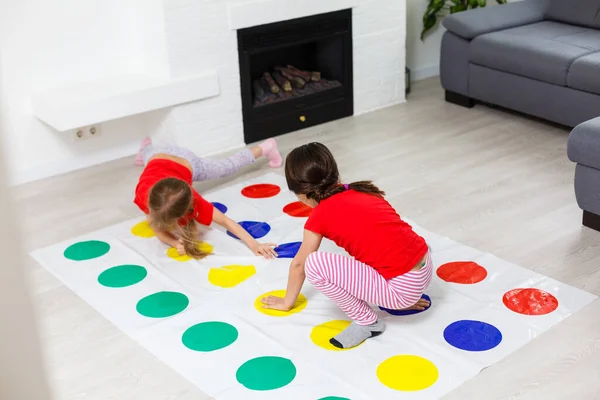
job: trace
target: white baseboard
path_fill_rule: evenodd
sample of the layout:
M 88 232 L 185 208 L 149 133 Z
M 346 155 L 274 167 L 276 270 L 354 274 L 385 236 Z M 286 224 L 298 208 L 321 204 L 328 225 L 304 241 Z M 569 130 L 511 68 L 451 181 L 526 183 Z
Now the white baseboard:
M 373 112 L 387 108 L 392 107 L 396 105 L 402 104 L 406 102 L 406 101 L 405 97 L 404 99 L 387 104 L 382 106 L 364 110 L 359 111 L 354 113 L 353 116 L 354 117 Z
M 437 76 L 439 76 L 439 69 L 440 67 L 438 63 L 433 65 L 427 66 L 414 69 L 410 68 L 411 72 L 411 82 L 418 81 Z

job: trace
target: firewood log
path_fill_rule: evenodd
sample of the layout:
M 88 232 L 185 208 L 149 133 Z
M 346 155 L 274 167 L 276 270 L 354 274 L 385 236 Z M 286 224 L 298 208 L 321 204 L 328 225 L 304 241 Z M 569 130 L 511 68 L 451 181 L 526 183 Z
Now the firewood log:
M 275 69 L 291 82 L 293 83 L 295 87 L 299 88 L 303 88 L 306 82 L 300 77 L 294 74 L 290 69 L 282 67 L 275 67 Z
M 311 73 L 307 71 L 300 70 L 297 68 L 291 65 L 287 65 L 287 67 L 294 75 L 298 76 L 304 80 L 306 82 L 310 81 L 311 79 Z
M 301 77 L 305 82 L 312 81 L 313 81 L 317 82 L 321 80 L 321 73 L 317 71 L 309 71 L 301 70 L 291 65 L 287 65 L 287 69 L 288 69 L 294 74 L 297 76 Z
M 307 81 L 307 80 L 302 77 L 302 73 L 292 69 L 285 67 L 275 67 L 275 69 L 281 73 L 281 74 L 292 82 L 296 88 L 303 88 Z
M 261 84 L 259 80 L 254 80 L 252 84 L 253 89 L 255 97 L 255 99 L 261 102 L 265 100 L 267 96 L 264 89 Z
M 270 91 L 275 94 L 280 92 L 280 88 L 274 80 L 270 73 L 266 72 L 263 75 L 263 79 L 264 79 L 268 86 Z
M 288 92 L 292 91 L 292 86 L 289 80 L 282 75 L 282 74 L 278 72 L 274 72 L 272 75 L 277 84 L 286 92 Z
M 270 87 L 263 77 L 262 77 L 257 80 L 265 93 L 268 97 L 271 92 Z

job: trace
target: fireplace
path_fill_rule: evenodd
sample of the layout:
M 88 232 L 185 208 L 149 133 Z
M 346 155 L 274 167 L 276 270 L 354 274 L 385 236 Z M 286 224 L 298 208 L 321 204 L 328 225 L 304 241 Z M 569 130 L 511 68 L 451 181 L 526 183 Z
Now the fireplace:
M 348 9 L 340 11 L 238 30 L 238 45 L 244 133 L 245 142 L 250 143 L 337 119 L 353 115 L 352 11 Z

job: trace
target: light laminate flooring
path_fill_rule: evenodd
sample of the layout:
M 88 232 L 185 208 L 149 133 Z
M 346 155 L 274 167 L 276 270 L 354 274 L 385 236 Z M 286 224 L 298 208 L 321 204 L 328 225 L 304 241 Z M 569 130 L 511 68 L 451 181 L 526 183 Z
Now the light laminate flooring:
M 387 192 L 388 198 L 400 213 L 428 229 L 600 296 L 600 233 L 581 227 L 581 212 L 576 204 L 573 191 L 574 166 L 565 156 L 568 130 L 508 112 L 479 105 L 470 110 L 444 103 L 442 89 L 436 79 L 417 83 L 405 104 L 289 134 L 278 138 L 283 153 L 305 142 L 320 141 L 329 146 L 336 156 L 345 182 L 361 179 L 372 179 Z M 202 392 L 145 351 L 34 262 L 28 259 L 39 317 L 48 373 L 57 400 L 196 400 L 209 399 Z M 600 300 L 595 302 L 502 361 L 488 368 L 446 397 L 450 399 L 600 399 Z M 23 233 L 28 251 L 139 216 L 131 197 L 140 171 L 130 158 L 14 188 L 24 224 Z M 264 163 L 258 163 L 235 177 L 198 184 L 200 192 L 265 173 L 268 169 Z

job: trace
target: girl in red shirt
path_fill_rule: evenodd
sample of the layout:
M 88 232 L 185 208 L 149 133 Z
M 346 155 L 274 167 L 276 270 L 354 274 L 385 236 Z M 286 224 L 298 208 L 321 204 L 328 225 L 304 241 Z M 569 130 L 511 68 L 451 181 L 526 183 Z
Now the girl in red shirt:
M 369 181 L 341 184 L 335 159 L 327 148 L 319 143 L 311 143 L 294 149 L 286 158 L 285 173 L 288 186 L 303 203 L 314 208 L 305 225 L 303 242 L 290 267 L 287 290 L 285 298 L 270 296 L 262 299 L 263 307 L 286 311 L 293 307 L 301 290 L 305 278 L 332 300 L 337 303 L 353 322 L 348 328 L 330 340 L 331 344 L 339 348 L 350 348 L 358 345 L 368 338 L 380 335 L 385 329 L 383 321 L 378 320 L 377 313 L 370 307 L 369 302 L 393 310 L 409 309 L 422 310 L 429 306 L 429 302 L 420 298 L 431 281 L 433 267 L 428 247 L 424 239 L 413 231 L 412 227 L 402 220 L 393 208 L 384 198 L 384 193 Z M 336 254 L 318 251 L 323 237 L 328 238 L 347 251 L 352 258 Z
M 136 188 L 134 202 L 147 216 L 150 224 L 159 239 L 164 243 L 177 249 L 180 255 L 188 255 L 197 259 L 204 258 L 207 254 L 198 248 L 199 224 L 207 226 L 214 222 L 228 230 L 242 240 L 255 254 L 270 258 L 278 256 L 273 249 L 275 244 L 260 244 L 241 226 L 226 216 L 196 192 L 191 185 L 195 181 L 200 181 L 228 176 L 262 156 L 268 157 L 270 167 L 279 167 L 283 164 L 275 142 L 272 138 L 251 149 L 245 149 L 225 159 L 205 159 L 197 156 L 189 150 L 170 145 L 153 146 L 150 140 L 145 139 L 136 160 L 136 165 L 146 165 Z

